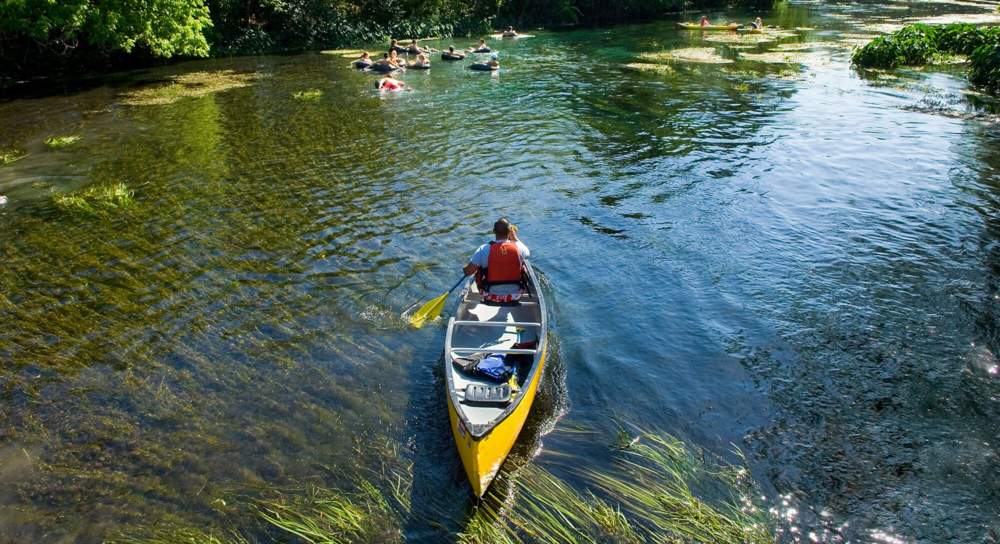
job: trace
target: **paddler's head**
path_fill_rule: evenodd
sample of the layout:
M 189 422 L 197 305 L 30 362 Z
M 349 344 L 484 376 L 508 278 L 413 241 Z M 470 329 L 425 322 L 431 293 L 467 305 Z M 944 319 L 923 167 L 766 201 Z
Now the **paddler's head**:
M 510 234 L 512 226 L 507 218 L 502 217 L 495 222 L 493 229 L 496 239 L 501 240 L 507 239 Z

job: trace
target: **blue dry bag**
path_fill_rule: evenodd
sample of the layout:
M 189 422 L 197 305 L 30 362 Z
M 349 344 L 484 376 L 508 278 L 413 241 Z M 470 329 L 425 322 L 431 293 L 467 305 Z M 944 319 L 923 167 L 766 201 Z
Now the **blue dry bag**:
M 475 368 L 477 373 L 489 379 L 499 382 L 507 382 L 513 374 L 513 369 L 505 363 L 505 354 L 491 354 L 477 363 Z

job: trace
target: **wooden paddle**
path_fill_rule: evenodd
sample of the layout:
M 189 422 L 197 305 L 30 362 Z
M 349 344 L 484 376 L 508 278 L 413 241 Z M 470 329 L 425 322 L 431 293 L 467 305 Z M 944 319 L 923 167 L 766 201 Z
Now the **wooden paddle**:
M 449 294 L 462 284 L 466 277 L 464 276 L 450 289 L 445 293 L 425 303 L 410 316 L 409 321 L 416 328 L 420 328 L 428 321 L 436 319 L 442 311 L 446 300 Z

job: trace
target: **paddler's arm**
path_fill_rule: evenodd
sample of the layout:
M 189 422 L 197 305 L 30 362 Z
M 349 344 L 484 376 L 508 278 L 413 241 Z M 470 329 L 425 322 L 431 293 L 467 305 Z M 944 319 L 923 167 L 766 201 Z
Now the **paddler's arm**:
M 472 263 L 468 263 L 463 269 L 463 273 L 467 276 L 471 276 L 475 274 L 479 270 L 479 266 Z

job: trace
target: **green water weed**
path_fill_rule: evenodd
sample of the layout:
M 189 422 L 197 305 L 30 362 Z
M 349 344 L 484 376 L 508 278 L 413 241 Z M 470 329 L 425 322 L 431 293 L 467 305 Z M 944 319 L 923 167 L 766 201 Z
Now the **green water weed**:
M 44 144 L 51 149 L 59 149 L 67 147 L 77 143 L 82 138 L 77 135 L 68 135 L 66 136 L 50 136 L 44 140 Z
M 12 148 L 7 148 L 3 149 L 0 149 L 0 167 L 14 162 L 22 158 L 27 155 L 23 150 Z
M 292 94 L 293 98 L 298 100 L 309 101 L 313 101 L 317 100 L 322 97 L 323 93 L 320 89 L 309 89 L 307 90 L 297 91 Z
M 78 191 L 67 193 L 58 193 L 53 196 L 53 201 L 57 208 L 70 213 L 82 213 L 92 215 L 101 215 L 128 207 L 133 201 L 134 192 L 124 183 L 113 183 L 94 186 Z

